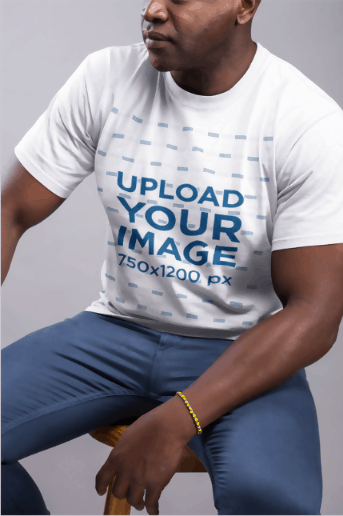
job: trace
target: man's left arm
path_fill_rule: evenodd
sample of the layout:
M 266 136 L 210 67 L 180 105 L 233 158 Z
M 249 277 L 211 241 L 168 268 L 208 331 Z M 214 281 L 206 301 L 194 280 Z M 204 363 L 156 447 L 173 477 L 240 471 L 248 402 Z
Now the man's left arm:
M 278 386 L 302 369 L 320 360 L 332 347 L 336 340 L 343 314 L 343 243 L 328 245 L 303 247 L 273 251 L 271 258 L 271 272 L 274 290 L 283 305 L 283 309 L 246 331 L 193 383 L 183 392 L 203 428 L 234 408 Z M 176 395 L 158 408 L 159 413 L 162 409 L 169 423 L 186 443 L 196 434 L 196 426 L 183 400 Z

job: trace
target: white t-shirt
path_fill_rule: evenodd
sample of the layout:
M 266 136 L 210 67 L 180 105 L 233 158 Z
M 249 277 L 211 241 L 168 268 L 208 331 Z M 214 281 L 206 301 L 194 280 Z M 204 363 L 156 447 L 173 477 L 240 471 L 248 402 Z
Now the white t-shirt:
M 151 64 L 146 46 L 143 42 L 127 46 L 113 46 L 89 54 L 51 101 L 49 106 L 15 148 L 16 157 L 30 173 L 47 188 L 62 198 L 67 198 L 88 175 L 95 172 L 99 196 L 108 216 L 106 253 L 101 272 L 102 290 L 99 298 L 84 310 L 117 317 L 159 331 L 188 336 L 234 340 L 247 330 L 283 308 L 273 288 L 271 276 L 271 252 L 280 249 L 343 243 L 343 111 L 335 101 L 293 66 L 272 54 L 260 44 L 248 71 L 231 90 L 212 96 L 201 96 L 185 91 L 177 85 L 169 72 L 157 72 Z

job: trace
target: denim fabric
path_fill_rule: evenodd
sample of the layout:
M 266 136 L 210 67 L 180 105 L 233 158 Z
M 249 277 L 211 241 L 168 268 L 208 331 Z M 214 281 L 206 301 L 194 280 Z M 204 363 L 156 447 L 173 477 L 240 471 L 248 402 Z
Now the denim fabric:
M 83 435 L 98 427 L 110 425 L 125 419 L 136 418 L 163 403 L 193 383 L 235 341 L 186 337 L 159 332 L 106 315 L 83 311 L 75 316 L 29 334 L 3 349 L 1 365 L 2 371 L 2 514 L 50 514 L 40 490 L 28 473 L 18 461 L 31 455 L 59 445 Z M 271 514 L 276 515 L 306 514 L 319 515 L 322 501 L 322 479 L 319 432 L 316 409 L 304 368 L 278 387 L 265 393 L 225 414 L 204 428 L 202 434 L 196 434 L 189 443 L 208 471 L 212 483 L 214 503 L 219 515 Z

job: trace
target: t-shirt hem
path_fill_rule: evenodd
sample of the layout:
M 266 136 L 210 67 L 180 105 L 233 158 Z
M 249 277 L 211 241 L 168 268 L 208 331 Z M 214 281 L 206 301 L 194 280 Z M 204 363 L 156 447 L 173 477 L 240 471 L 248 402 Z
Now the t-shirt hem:
M 17 146 L 14 150 L 15 154 L 22 165 L 26 168 L 28 172 L 44 186 L 58 196 L 67 199 L 72 192 L 68 191 L 68 190 L 57 183 L 47 175 L 47 174 L 37 167 L 37 165 L 22 151 Z
M 215 329 L 207 328 L 209 329 L 199 328 L 196 330 L 188 329 L 182 326 L 177 326 L 181 331 L 175 331 L 175 325 L 168 325 L 164 322 L 156 320 L 152 320 L 148 322 L 138 320 L 134 317 L 121 317 L 115 314 L 111 314 L 105 309 L 91 305 L 84 310 L 85 311 L 96 313 L 109 316 L 115 318 L 131 323 L 162 333 L 170 333 L 182 337 L 215 339 L 226 340 L 235 340 L 241 335 L 236 333 L 231 332 L 230 336 L 230 330 L 222 330 L 219 332 Z M 228 334 L 224 336 L 224 332 Z
M 341 232 L 340 234 L 324 235 L 320 235 L 302 236 L 291 238 L 293 239 L 283 238 L 274 240 L 272 244 L 272 251 L 291 248 L 303 247 L 321 245 L 339 244 L 343 243 L 343 235 Z

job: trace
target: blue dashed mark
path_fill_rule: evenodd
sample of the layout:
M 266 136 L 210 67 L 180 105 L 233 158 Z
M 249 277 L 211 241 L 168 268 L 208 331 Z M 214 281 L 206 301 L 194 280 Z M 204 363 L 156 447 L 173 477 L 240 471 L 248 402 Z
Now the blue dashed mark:
M 124 304 L 125 302 L 123 299 L 116 297 L 116 301 Z
M 112 112 L 116 114 L 118 114 L 118 109 L 114 107 L 113 107 L 111 111 Z
M 137 121 L 135 122 L 142 123 L 143 121 L 143 120 L 139 118 L 134 115 L 132 116 L 132 120 Z
M 243 305 L 243 303 L 236 302 L 232 301 L 230 301 L 230 306 L 242 307 Z
M 109 275 L 106 273 L 105 272 L 105 277 L 108 277 L 106 278 L 113 280 L 111 281 L 115 281 L 115 278 L 114 277 Z
M 128 286 L 132 287 L 137 288 L 137 285 L 133 283 L 128 283 Z
M 106 156 L 106 152 L 105 152 L 98 150 L 98 154 L 103 155 L 101 156 Z
M 124 134 L 118 134 L 114 133 L 112 136 L 113 138 L 117 138 L 124 139 Z
M 187 314 L 186 317 L 187 318 L 197 319 L 197 315 L 189 314 Z
M 161 311 L 161 315 L 170 316 L 172 316 L 172 313 L 170 312 Z
M 225 323 L 225 319 L 218 319 L 214 318 L 213 321 L 213 322 L 224 323 Z
M 152 290 L 152 294 L 153 294 L 161 296 L 164 294 L 161 292 Z
M 134 159 L 133 158 L 129 158 L 122 156 L 122 159 L 126 161 L 134 163 Z

